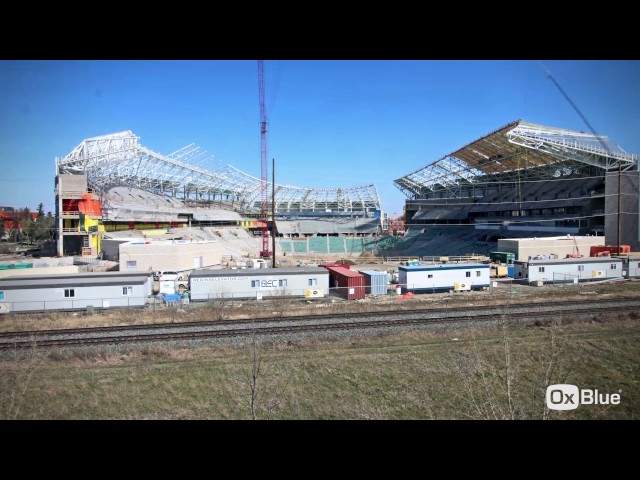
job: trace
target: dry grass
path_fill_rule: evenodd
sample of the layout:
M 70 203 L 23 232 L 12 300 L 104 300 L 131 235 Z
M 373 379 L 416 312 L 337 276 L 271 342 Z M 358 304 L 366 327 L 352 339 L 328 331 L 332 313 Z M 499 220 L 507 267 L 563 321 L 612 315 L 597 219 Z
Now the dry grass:
M 553 413 L 551 418 L 616 418 L 636 419 L 640 417 L 639 349 L 640 321 L 628 317 L 543 327 L 506 326 L 508 329 L 479 327 L 437 332 L 415 332 L 402 335 L 318 341 L 307 340 L 261 345 L 263 369 L 259 380 L 267 395 L 279 395 L 280 407 L 271 416 L 277 419 L 375 419 L 492 418 L 544 418 L 544 379 L 552 350 L 550 339 L 555 334 L 562 356 L 549 380 L 554 384 L 562 381 L 607 392 L 622 390 L 622 404 L 613 407 L 584 406 L 574 411 Z M 245 381 L 250 362 L 246 347 L 205 347 L 175 350 L 149 346 L 135 352 L 115 353 L 97 349 L 80 354 L 44 357 L 22 353 L 0 362 L 0 418 L 34 419 L 250 419 L 249 394 Z M 505 337 L 511 353 L 512 391 L 510 408 L 506 388 Z M 266 418 L 265 411 L 259 411 L 258 418 Z

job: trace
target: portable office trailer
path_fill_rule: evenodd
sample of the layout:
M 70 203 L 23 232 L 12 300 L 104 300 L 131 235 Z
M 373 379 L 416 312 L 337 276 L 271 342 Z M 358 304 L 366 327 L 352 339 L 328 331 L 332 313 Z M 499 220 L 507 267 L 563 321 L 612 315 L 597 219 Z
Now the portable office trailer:
M 389 274 L 385 272 L 373 270 L 360 270 L 359 272 L 364 275 L 365 283 L 365 292 L 368 294 L 379 295 L 383 295 L 387 294 L 389 279 Z
M 285 268 L 243 269 L 197 270 L 192 272 L 189 278 L 190 294 L 191 301 L 204 301 L 212 299 L 261 298 L 269 296 L 322 297 L 329 292 L 329 272 L 323 268 L 315 268 Z
M 55 273 L 48 273 L 36 274 L 28 276 L 20 276 L 21 279 L 28 280 L 40 280 L 49 279 L 53 280 L 62 279 L 82 279 L 88 281 L 95 279 L 111 279 L 114 281 L 119 278 L 124 279 L 132 277 L 141 277 L 139 276 L 149 277 L 148 282 L 145 282 L 145 291 L 146 295 L 151 295 L 153 287 L 152 271 L 142 272 L 132 272 L 110 271 L 108 272 L 89 272 L 67 273 L 63 274 Z M 0 278 L 0 282 L 6 280 L 13 280 L 8 277 L 6 278 Z
M 486 264 L 443 264 L 441 265 L 399 266 L 399 283 L 404 291 L 428 293 L 454 290 L 459 291 L 484 289 L 490 287 L 490 266 Z
M 517 260 L 514 262 L 515 272 L 515 279 L 530 282 L 561 283 L 589 281 L 613 278 L 619 278 L 625 275 L 622 259 L 605 257 L 554 259 L 521 261 Z
M 17 312 L 55 310 L 76 310 L 91 307 L 98 309 L 121 307 L 144 307 L 152 291 L 153 281 L 151 273 L 123 274 L 116 272 L 100 272 L 68 275 L 49 275 L 8 277 L 0 279 L 0 312 Z
M 623 272 L 625 272 L 624 276 L 628 278 L 636 278 L 640 277 L 640 252 L 630 252 L 625 254 L 619 255 L 614 255 L 613 258 L 621 259 L 623 262 Z
M 330 277 L 330 285 L 334 292 L 338 295 L 349 300 L 365 298 L 365 277 L 360 273 L 341 267 L 325 267 L 328 269 Z

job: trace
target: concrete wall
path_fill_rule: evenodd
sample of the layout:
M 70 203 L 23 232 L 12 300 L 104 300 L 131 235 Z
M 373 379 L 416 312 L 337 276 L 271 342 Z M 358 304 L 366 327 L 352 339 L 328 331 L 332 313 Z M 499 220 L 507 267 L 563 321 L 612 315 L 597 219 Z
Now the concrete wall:
M 640 251 L 640 224 L 639 220 L 640 184 L 639 176 L 640 172 L 633 171 L 631 172 L 622 172 L 620 180 L 622 194 L 621 198 L 620 233 L 620 243 L 631 245 L 631 251 Z M 618 171 L 607 173 L 605 187 L 605 217 L 604 221 L 606 245 L 617 245 L 618 239 Z
M 61 174 L 58 177 L 58 188 L 61 193 L 66 191 L 71 192 L 87 192 L 87 180 L 85 175 Z
M 79 272 L 79 267 L 74 265 L 70 265 L 68 266 L 46 267 L 39 268 L 19 269 L 0 270 L 0 278 L 18 276 L 27 276 L 45 274 L 43 275 L 52 274 L 71 274 Z
M 576 253 L 576 249 L 573 236 L 568 237 L 542 237 L 530 239 L 499 239 L 496 251 L 507 252 L 513 252 L 516 256 L 516 260 L 526 261 L 530 256 L 555 254 L 559 258 L 565 258 L 567 254 Z M 575 240 L 578 246 L 579 253 L 588 258 L 591 246 L 600 246 L 605 245 L 605 237 L 576 236 Z
M 136 243 L 126 243 L 119 246 L 120 271 L 136 271 L 140 272 L 151 271 L 176 271 L 180 272 L 193 269 L 197 267 L 196 261 L 202 260 L 201 267 L 220 265 L 224 250 L 224 246 L 219 242 L 208 242 L 186 243 L 168 241 L 166 242 Z M 127 262 L 135 262 L 135 268 L 128 266 Z
M 102 247 L 103 259 L 108 260 L 115 261 L 119 261 L 119 247 L 121 244 L 130 242 L 132 240 L 123 240 L 109 239 L 103 238 L 102 243 Z

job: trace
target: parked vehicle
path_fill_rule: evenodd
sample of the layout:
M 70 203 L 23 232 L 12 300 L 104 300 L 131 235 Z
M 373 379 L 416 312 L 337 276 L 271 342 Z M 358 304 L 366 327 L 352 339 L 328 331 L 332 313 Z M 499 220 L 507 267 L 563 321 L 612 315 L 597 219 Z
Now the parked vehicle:
M 161 281 L 167 281 L 184 280 L 183 275 L 182 275 L 175 271 L 161 271 L 158 276 L 158 280 Z

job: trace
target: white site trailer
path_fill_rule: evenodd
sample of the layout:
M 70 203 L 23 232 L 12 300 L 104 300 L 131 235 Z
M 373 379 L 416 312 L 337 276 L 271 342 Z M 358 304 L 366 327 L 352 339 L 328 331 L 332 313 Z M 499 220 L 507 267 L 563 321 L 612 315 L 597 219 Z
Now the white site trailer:
M 297 297 L 303 297 L 312 298 L 326 296 L 329 292 L 329 271 L 324 268 L 262 268 L 260 269 L 238 269 L 202 270 L 193 271 L 189 278 L 191 301 L 203 301 L 213 299 L 224 299 L 247 298 L 259 299 L 266 296 Z
M 623 260 L 619 258 L 601 257 L 587 257 L 583 258 L 551 259 L 522 261 L 516 260 L 514 264 L 515 280 L 522 280 L 530 283 L 540 281 L 544 283 L 570 283 L 618 278 L 625 276 Z
M 76 310 L 91 307 L 98 309 L 104 309 L 118 307 L 144 307 L 152 292 L 153 282 L 152 273 L 98 272 L 88 273 L 7 277 L 0 279 L 0 313 L 15 312 L 58 310 Z
M 486 289 L 490 286 L 490 266 L 486 264 L 437 264 L 435 265 L 400 266 L 398 280 L 403 292 L 407 291 L 417 293 L 432 293 L 446 291 L 460 291 Z

